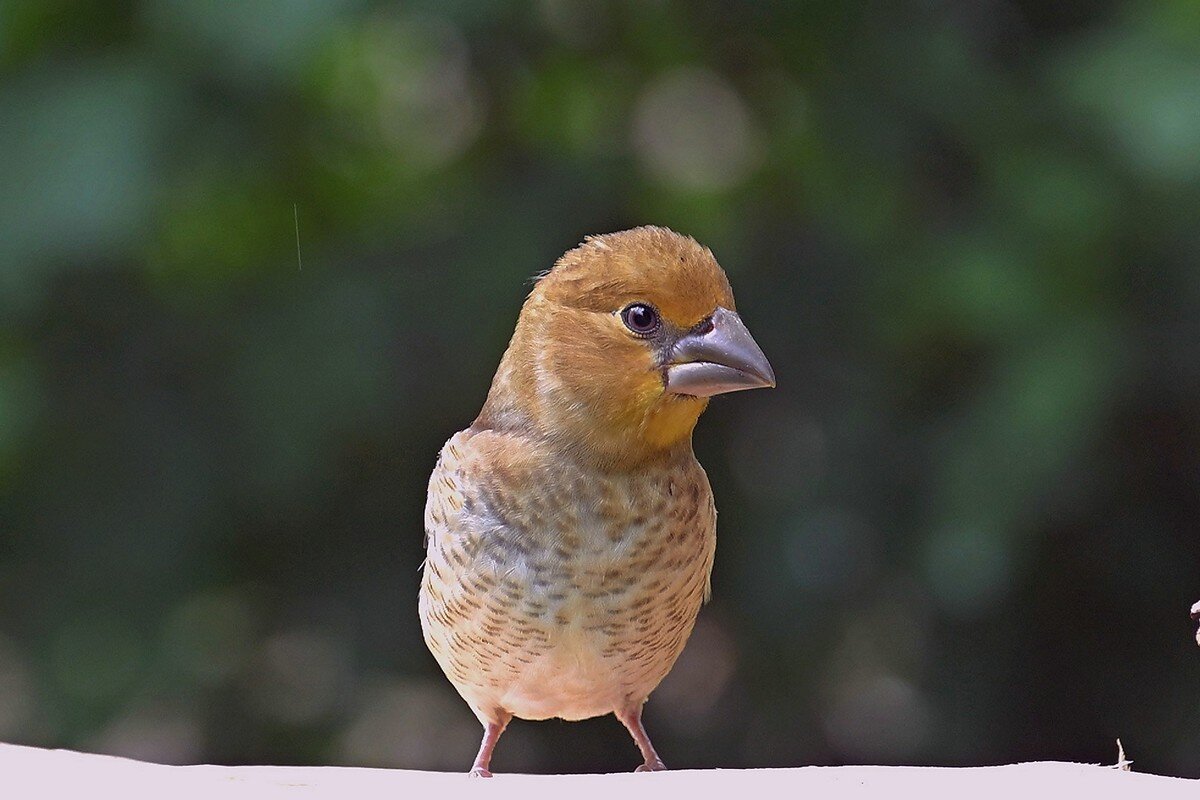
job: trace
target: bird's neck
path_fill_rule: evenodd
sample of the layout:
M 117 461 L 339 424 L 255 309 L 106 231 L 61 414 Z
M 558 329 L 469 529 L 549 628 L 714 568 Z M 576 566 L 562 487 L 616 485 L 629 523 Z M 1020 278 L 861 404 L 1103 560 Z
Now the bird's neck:
M 548 441 L 558 450 L 586 461 L 614 469 L 638 468 L 648 463 L 691 451 L 691 435 L 699 416 L 706 404 L 705 400 L 663 395 L 660 389 L 646 396 L 606 394 L 599 400 L 592 394 L 579 391 L 567 377 L 549 371 L 525 354 L 537 351 L 526 346 L 518 329 L 496 373 L 486 402 L 473 427 L 515 432 Z

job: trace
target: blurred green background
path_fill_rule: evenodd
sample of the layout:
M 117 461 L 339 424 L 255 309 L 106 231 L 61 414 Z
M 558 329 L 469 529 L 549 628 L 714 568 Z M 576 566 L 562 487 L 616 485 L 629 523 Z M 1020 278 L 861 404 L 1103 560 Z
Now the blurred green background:
M 778 372 L 779 389 L 717 398 L 695 435 L 722 513 L 713 597 L 680 664 L 648 704 L 647 724 L 667 764 L 678 767 L 869 763 L 980 764 L 1027 759 L 1115 760 L 1118 735 L 1139 770 L 1200 776 L 1200 658 L 1186 614 L 1200 583 L 1200 3 L 1021 0 L 751 3 L 614 0 L 475 2 L 5 0 L 0 6 L 0 740 L 180 762 L 347 764 L 466 770 L 478 744 L 479 726 L 423 648 L 415 610 L 425 483 L 441 443 L 477 413 L 532 276 L 587 234 L 656 222 L 709 244 L 731 276 L 743 314 Z M 513 723 L 492 765 L 500 771 L 632 770 L 639 757 L 613 717 L 582 723 Z

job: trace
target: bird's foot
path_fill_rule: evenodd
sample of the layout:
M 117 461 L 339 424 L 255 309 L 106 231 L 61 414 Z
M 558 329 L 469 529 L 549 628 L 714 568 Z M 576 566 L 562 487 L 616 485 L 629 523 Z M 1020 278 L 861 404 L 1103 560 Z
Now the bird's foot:
M 664 771 L 667 769 L 664 763 L 660 760 L 657 759 L 651 762 L 649 761 L 638 766 L 635 770 L 635 772 L 643 772 Z
M 488 778 L 493 777 L 492 773 L 487 768 L 476 766 L 469 771 L 468 775 L 471 777 Z

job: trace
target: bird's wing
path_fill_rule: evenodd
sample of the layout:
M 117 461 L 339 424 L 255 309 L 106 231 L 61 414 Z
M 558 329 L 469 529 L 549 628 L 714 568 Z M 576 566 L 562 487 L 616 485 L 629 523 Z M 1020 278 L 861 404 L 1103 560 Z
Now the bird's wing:
M 528 550 L 530 538 L 544 521 L 539 511 L 553 507 L 543 503 L 541 496 L 547 489 L 546 482 L 537 478 L 538 469 L 531 469 L 531 445 L 520 436 L 468 429 L 453 436 L 444 447 L 430 479 L 425 517 L 425 538 L 428 555 L 440 552 L 452 560 L 469 562 L 474 570 L 482 569 L 500 575 L 509 572 Z M 466 564 L 453 564 L 461 569 Z

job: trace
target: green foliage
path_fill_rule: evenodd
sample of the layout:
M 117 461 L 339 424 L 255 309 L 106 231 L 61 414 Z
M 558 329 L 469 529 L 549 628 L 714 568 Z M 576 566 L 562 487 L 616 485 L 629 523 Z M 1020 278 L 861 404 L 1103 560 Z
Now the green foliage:
M 1193 0 L 1094 3 L 702 3 L 571 0 L 391 4 L 351 2 L 12 2 L 0 6 L 0 738 L 176 761 L 354 763 L 465 769 L 478 728 L 424 650 L 414 614 L 425 482 L 440 444 L 476 414 L 531 277 L 586 234 L 656 222 L 697 236 L 728 268 L 744 315 L 777 369 L 779 389 L 715 401 L 696 436 L 722 512 L 715 595 L 682 662 L 648 706 L 648 725 L 672 767 L 857 762 L 985 763 L 1032 758 L 1108 759 L 1119 734 L 1140 768 L 1200 776 L 1195 653 L 1185 611 L 1200 593 L 1200 266 L 1200 15 Z M 495 759 L 498 770 L 627 769 L 637 759 L 612 719 L 577 725 L 514 725 Z

